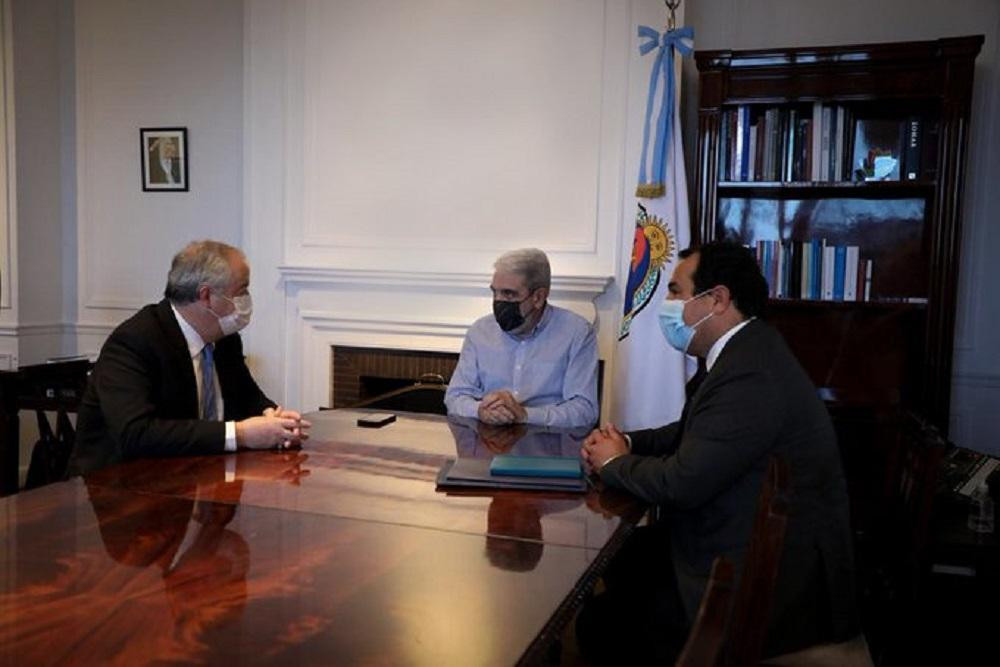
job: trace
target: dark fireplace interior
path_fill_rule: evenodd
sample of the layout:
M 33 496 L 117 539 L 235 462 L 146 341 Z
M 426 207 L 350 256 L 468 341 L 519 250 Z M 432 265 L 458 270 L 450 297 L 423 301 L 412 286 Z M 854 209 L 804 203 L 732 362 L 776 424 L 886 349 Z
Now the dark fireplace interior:
M 332 381 L 330 403 L 333 408 L 349 407 L 358 403 L 393 390 L 409 386 L 419 381 L 433 381 L 438 378 L 445 383 L 449 381 L 458 359 L 458 353 L 429 352 L 413 350 L 333 346 L 331 358 L 332 366 Z

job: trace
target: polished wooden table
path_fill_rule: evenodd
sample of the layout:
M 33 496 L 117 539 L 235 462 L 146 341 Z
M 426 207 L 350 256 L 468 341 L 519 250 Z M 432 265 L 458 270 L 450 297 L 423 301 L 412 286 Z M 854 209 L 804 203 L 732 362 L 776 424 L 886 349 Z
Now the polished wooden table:
M 505 664 L 539 662 L 571 616 L 592 582 L 643 514 L 644 507 L 632 498 L 610 490 L 573 494 L 511 492 L 442 492 L 434 482 L 442 463 L 456 456 L 490 456 L 499 451 L 570 452 L 579 447 L 579 434 L 489 430 L 431 415 L 400 414 L 396 422 L 376 430 L 357 427 L 358 410 L 314 413 L 312 438 L 301 452 L 244 452 L 225 456 L 137 461 L 0 500 L 0 664 L 199 662 L 204 663 L 362 664 Z

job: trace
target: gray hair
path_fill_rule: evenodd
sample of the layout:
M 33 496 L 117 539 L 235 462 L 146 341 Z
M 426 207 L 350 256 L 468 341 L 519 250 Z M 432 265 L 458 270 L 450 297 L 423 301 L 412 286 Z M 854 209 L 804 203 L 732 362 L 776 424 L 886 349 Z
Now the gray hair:
M 495 270 L 516 274 L 524 277 L 528 288 L 532 290 L 539 288 L 549 288 L 551 284 L 551 272 L 548 258 L 544 252 L 536 248 L 523 248 L 506 252 L 498 258 L 494 264 Z
M 181 305 L 197 301 L 199 287 L 205 285 L 219 290 L 228 287 L 233 278 L 230 258 L 234 255 L 242 258 L 243 254 L 239 249 L 219 241 L 204 240 L 191 242 L 174 256 L 168 275 L 164 296 L 174 304 Z

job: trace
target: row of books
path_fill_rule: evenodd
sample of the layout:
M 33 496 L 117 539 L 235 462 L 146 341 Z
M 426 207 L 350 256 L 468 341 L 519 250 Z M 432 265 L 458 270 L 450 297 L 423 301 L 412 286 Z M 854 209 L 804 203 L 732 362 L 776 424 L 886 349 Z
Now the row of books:
M 722 110 L 720 122 L 719 180 L 733 182 L 763 181 L 804 182 L 899 180 L 916 180 L 921 178 L 921 159 L 925 122 L 918 116 L 899 118 L 856 118 L 851 108 L 841 105 L 830 105 L 817 102 L 810 107 L 763 107 L 759 105 L 743 105 Z
M 871 301 L 872 260 L 860 257 L 860 246 L 839 246 L 827 245 L 825 238 L 803 242 L 767 240 L 757 241 L 756 248 L 757 259 L 768 285 L 769 297 L 776 298 L 839 301 Z

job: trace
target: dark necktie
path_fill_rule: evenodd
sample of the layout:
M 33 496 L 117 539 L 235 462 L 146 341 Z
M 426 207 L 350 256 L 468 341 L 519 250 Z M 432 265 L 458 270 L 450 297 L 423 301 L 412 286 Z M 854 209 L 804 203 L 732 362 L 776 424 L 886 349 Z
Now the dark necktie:
M 202 396 L 202 419 L 214 421 L 218 419 L 216 404 L 216 396 L 214 367 L 213 348 L 212 344 L 206 344 L 203 348 L 201 354 Z
M 707 372 L 703 366 L 699 363 L 699 367 L 695 375 L 686 383 L 685 390 L 686 400 L 690 400 L 702 383 L 707 375 Z
M 693 397 L 704 380 L 708 373 L 704 368 L 703 364 L 699 364 L 698 370 L 686 384 L 685 389 L 686 398 L 679 421 L 673 444 L 673 449 L 676 449 L 679 445 L 684 432 L 690 404 Z

